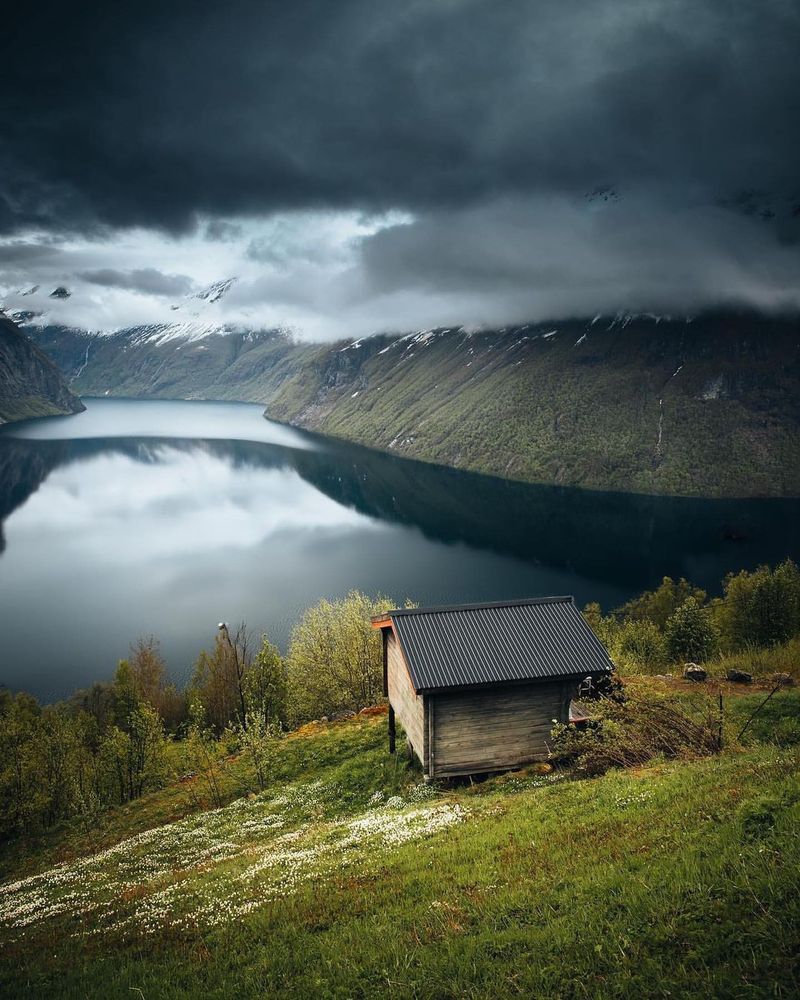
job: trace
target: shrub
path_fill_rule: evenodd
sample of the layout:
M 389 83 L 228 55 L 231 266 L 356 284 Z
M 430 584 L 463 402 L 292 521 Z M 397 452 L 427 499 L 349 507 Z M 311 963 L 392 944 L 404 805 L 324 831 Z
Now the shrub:
M 773 570 L 764 565 L 752 572 L 742 571 L 725 579 L 725 597 L 719 611 L 720 624 L 726 645 L 735 650 L 750 646 L 767 647 L 783 643 L 800 631 L 800 571 L 793 561 L 787 560 Z
M 663 629 L 671 616 L 691 597 L 700 605 L 704 603 L 707 595 L 703 590 L 694 586 L 683 577 L 677 582 L 665 575 L 660 586 L 655 591 L 646 591 L 626 603 L 615 612 L 616 617 L 624 621 L 637 621 L 648 620 Z
M 694 597 L 689 597 L 666 622 L 665 633 L 668 655 L 672 661 L 691 660 L 699 663 L 710 659 L 718 647 L 718 636 L 710 617 L 708 610 L 700 606 Z
M 288 683 L 286 666 L 278 650 L 264 633 L 262 637 L 262 644 L 250 668 L 244 676 L 245 698 L 248 714 L 263 716 L 266 723 L 282 725 L 287 722 L 288 698 Z
M 619 623 L 613 615 L 603 616 L 600 605 L 596 601 L 586 605 L 583 610 L 583 615 L 587 623 L 607 649 L 613 648 L 619 631 Z
M 262 711 L 248 714 L 246 727 L 240 727 L 238 731 L 239 747 L 252 765 L 256 781 L 260 790 L 264 790 L 271 780 L 278 750 L 283 733 L 280 725 L 270 720 L 269 716 Z
M 292 633 L 288 661 L 290 692 L 293 720 L 299 722 L 342 711 L 357 711 L 378 701 L 383 693 L 382 641 L 380 633 L 371 626 L 370 618 L 395 606 L 387 599 L 379 597 L 373 599 L 358 591 L 351 591 L 345 599 L 337 602 L 322 601 L 307 611 Z
M 647 619 L 632 619 L 624 623 L 619 630 L 614 646 L 614 652 L 621 666 L 641 668 L 647 672 L 664 665 L 667 660 L 667 645 L 663 634 L 655 623 Z
M 670 699 L 629 692 L 625 702 L 602 698 L 594 704 L 596 715 L 583 731 L 572 725 L 557 724 L 552 731 L 551 753 L 557 762 L 573 764 L 585 774 L 600 774 L 613 767 L 629 767 L 643 764 L 657 756 L 672 758 L 708 755 L 719 750 L 718 735 L 712 723 L 700 723 L 688 717 L 677 702 Z

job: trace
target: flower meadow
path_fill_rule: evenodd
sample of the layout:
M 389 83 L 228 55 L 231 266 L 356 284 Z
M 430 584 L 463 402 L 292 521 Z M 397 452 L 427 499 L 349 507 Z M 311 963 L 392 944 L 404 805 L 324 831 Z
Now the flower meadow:
M 265 790 L 255 794 L 246 759 L 231 757 L 219 779 L 229 804 L 212 811 L 179 813 L 180 808 L 202 808 L 201 789 L 182 782 L 118 811 L 98 831 L 65 826 L 62 836 L 5 862 L 8 881 L 0 886 L 0 996 L 75 997 L 314 997 L 544 997 L 565 1000 L 656 995 L 667 997 L 797 996 L 797 954 L 800 794 L 798 749 L 761 745 L 697 759 L 663 761 L 581 780 L 532 770 L 444 788 L 420 782 L 419 772 L 385 753 L 382 720 L 337 723 L 283 739 Z M 71 860 L 53 867 L 54 851 Z
M 288 786 L 284 791 L 236 800 L 228 806 L 133 836 L 100 853 L 0 887 L 0 940 L 19 941 L 42 925 L 59 918 L 67 921 L 74 937 L 112 934 L 147 935 L 171 929 L 213 927 L 232 921 L 280 897 L 286 897 L 311 880 L 332 878 L 348 870 L 364 871 L 380 863 L 381 852 L 424 838 L 464 821 L 469 813 L 462 805 L 432 798 L 428 789 L 409 788 L 406 797 L 375 792 L 364 811 L 348 817 L 320 818 L 326 804 L 336 802 L 336 784 L 316 781 Z

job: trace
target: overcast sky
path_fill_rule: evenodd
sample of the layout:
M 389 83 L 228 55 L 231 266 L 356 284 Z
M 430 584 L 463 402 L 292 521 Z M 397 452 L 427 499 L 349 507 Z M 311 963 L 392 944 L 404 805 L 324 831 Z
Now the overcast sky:
M 208 321 L 294 329 L 301 336 L 321 339 L 447 324 L 493 324 L 622 310 L 686 313 L 711 304 L 746 304 L 779 309 L 800 308 L 800 0 L 329 0 L 105 3 L 16 5 L 0 36 L 0 295 L 7 308 L 30 308 L 49 320 L 100 330 L 202 314 Z M 233 275 L 239 280 L 219 302 L 201 306 L 191 293 Z M 58 285 L 71 291 L 68 299 L 49 296 Z

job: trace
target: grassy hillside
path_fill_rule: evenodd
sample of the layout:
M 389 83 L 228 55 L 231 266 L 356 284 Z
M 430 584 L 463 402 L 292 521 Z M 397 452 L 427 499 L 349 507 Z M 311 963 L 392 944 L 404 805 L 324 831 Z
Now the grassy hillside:
M 769 718 L 750 730 L 746 746 L 703 760 L 663 762 L 590 780 L 574 780 L 569 772 L 520 772 L 472 786 L 428 789 L 408 763 L 385 753 L 385 718 L 309 725 L 283 741 L 270 786 L 261 794 L 232 799 L 249 785 L 242 760 L 228 760 L 222 782 L 228 806 L 204 812 L 202 779 L 191 777 L 84 827 L 68 827 L 28 846 L 1 853 L 5 884 L 0 887 L 0 986 L 6 995 L 192 997 L 200 996 L 470 997 L 766 997 L 795 995 L 799 984 L 800 846 L 796 833 L 800 814 L 799 750 L 789 738 L 772 745 Z M 771 702 L 771 717 L 797 717 L 800 698 L 786 691 Z M 728 699 L 731 723 L 745 719 L 764 693 Z
M 688 322 L 641 317 L 528 326 L 470 334 L 459 329 L 430 331 L 399 340 L 373 339 L 320 350 L 283 383 L 267 407 L 267 416 L 406 456 L 525 481 L 637 492 L 713 496 L 795 496 L 800 494 L 800 351 L 797 321 L 763 319 L 746 315 L 707 315 Z

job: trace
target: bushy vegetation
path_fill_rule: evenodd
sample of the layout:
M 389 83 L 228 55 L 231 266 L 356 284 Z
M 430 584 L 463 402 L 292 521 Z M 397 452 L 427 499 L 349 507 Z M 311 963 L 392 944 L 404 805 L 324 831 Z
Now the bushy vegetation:
M 397 606 L 385 598 L 372 599 L 354 590 L 345 600 L 336 602 L 323 601 L 308 610 L 293 631 L 287 661 L 292 693 L 291 708 L 293 720 L 297 721 L 349 711 L 354 712 L 378 702 L 382 696 L 382 650 L 380 633 L 371 627 L 370 618 Z
M 233 632 L 223 623 L 210 650 L 200 651 L 188 689 L 179 692 L 167 679 L 166 667 L 154 638 L 139 640 L 117 667 L 114 680 L 75 694 L 64 703 L 42 708 L 32 696 L 0 691 L 0 838 L 40 832 L 72 817 L 92 817 L 109 807 L 130 802 L 184 773 L 198 778 L 192 790 L 204 801 L 219 807 L 225 799 L 222 764 L 231 753 L 241 754 L 250 762 L 254 789 L 264 789 L 277 746 L 287 729 L 321 716 L 357 712 L 382 698 L 382 659 L 380 637 L 371 627 L 370 616 L 393 606 L 386 598 L 372 599 L 354 590 L 340 602 L 323 601 L 307 612 L 295 628 L 286 660 L 264 635 L 257 646 L 243 623 Z
M 725 582 L 724 600 L 717 605 L 717 620 L 728 649 L 772 647 L 788 641 L 800 632 L 800 572 L 794 561 L 788 560 L 774 569 L 764 565 L 750 573 L 745 571 L 729 575 Z
M 679 699 L 637 690 L 626 691 L 624 697 L 601 698 L 593 704 L 592 719 L 584 725 L 558 724 L 554 726 L 551 751 L 554 761 L 574 766 L 579 773 L 591 775 L 604 773 L 611 768 L 642 765 L 657 757 L 689 759 L 713 754 L 721 749 L 723 740 L 719 718 L 708 704 L 705 718 L 692 718 Z
M 392 606 L 391 600 L 353 592 L 340 602 L 323 601 L 306 612 L 295 627 L 285 659 L 265 635 L 256 644 L 244 624 L 233 630 L 221 625 L 211 648 L 200 653 L 187 689 L 179 692 L 169 681 L 155 638 L 140 640 L 118 666 L 113 682 L 99 683 L 60 704 L 43 707 L 28 695 L 0 692 L 0 839 L 45 831 L 73 817 L 94 818 L 109 808 L 134 801 L 181 776 L 191 776 L 190 788 L 197 802 L 220 806 L 226 801 L 225 763 L 233 754 L 247 761 L 252 791 L 265 789 L 284 733 L 311 720 L 346 717 L 382 700 L 381 636 L 371 628 L 370 617 Z M 661 585 L 605 616 L 597 605 L 589 605 L 584 614 L 625 674 L 653 674 L 682 667 L 686 660 L 704 664 L 712 673 L 797 674 L 800 637 L 800 572 L 789 560 L 774 569 L 763 567 L 727 577 L 722 598 L 712 599 L 685 580 L 664 579 Z M 553 744 L 558 754 L 588 772 L 650 759 L 654 755 L 676 756 L 709 752 L 721 735 L 710 720 L 680 721 L 681 705 L 606 697 L 586 735 L 565 729 Z M 670 728 L 678 742 L 660 738 Z
M 82 709 L 76 711 L 69 705 L 41 706 L 29 694 L 0 692 L 0 837 L 37 831 L 76 815 L 90 816 L 111 805 L 132 801 L 164 783 L 170 772 L 167 755 L 168 742 L 162 720 L 154 706 L 136 693 L 136 660 L 121 662 L 114 683 L 108 687 L 97 715 Z
M 762 566 L 725 577 L 722 597 L 709 599 L 707 594 L 683 578 L 678 581 L 665 577 L 657 589 L 643 593 L 605 616 L 598 604 L 589 604 L 584 610 L 585 617 L 622 669 L 633 672 L 654 673 L 690 662 L 705 664 L 719 675 L 737 669 L 753 674 L 787 673 L 800 676 L 798 641 L 800 637 L 800 571 L 792 560 L 787 560 L 776 567 Z

